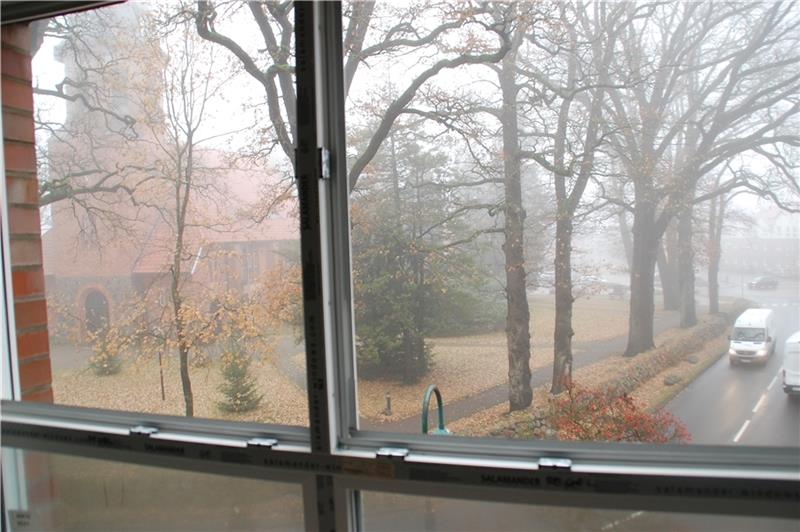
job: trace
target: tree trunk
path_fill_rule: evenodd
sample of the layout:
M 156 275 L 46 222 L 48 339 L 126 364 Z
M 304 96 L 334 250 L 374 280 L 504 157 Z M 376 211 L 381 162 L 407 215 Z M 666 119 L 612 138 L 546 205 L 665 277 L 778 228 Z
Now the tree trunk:
M 192 183 L 193 171 L 193 162 L 192 134 L 187 135 L 187 158 L 185 167 L 181 166 L 182 159 L 178 158 L 177 174 L 184 179 L 175 179 L 174 186 L 176 234 L 172 258 L 171 275 L 171 292 L 175 324 L 176 337 L 179 354 L 180 373 L 185 406 L 186 417 L 193 417 L 193 394 L 189 372 L 188 361 L 190 347 L 186 335 L 186 326 L 182 309 L 182 297 L 180 284 L 182 275 L 182 264 L 184 249 L 183 245 L 186 226 L 186 216 Z
M 672 247 L 666 242 L 663 245 L 659 242 L 657 253 L 657 263 L 662 290 L 663 306 L 663 310 L 678 310 L 680 307 L 680 296 L 679 289 L 678 270 L 675 258 L 676 252 L 671 248 L 669 255 L 664 251 L 664 246 Z
M 718 254 L 716 257 L 709 257 L 708 271 L 709 313 L 713 315 L 719 313 L 719 286 L 718 282 L 719 260 Z
M 389 134 L 390 146 L 390 151 L 392 175 L 392 187 L 396 218 L 398 227 L 402 227 L 402 223 L 401 218 L 402 212 L 400 191 L 399 182 L 399 172 L 398 168 L 394 133 L 393 132 Z M 418 201 L 415 207 L 419 205 Z M 413 236 L 417 236 L 415 232 Z
M 413 380 L 408 382 L 415 382 L 422 378 L 428 370 L 428 359 L 425 342 L 425 327 L 426 315 L 425 310 L 426 306 L 425 297 L 425 263 L 424 258 L 421 252 L 417 251 L 413 257 L 414 279 L 415 286 L 414 293 L 415 303 L 414 307 L 413 334 L 414 344 L 413 342 L 414 355 L 412 359 L 414 363 L 415 369 Z
M 722 219 L 723 221 L 725 202 L 724 197 L 713 197 L 710 206 L 708 234 L 708 247 L 707 252 L 709 261 L 708 268 L 709 314 L 719 314 L 719 283 L 718 278 L 721 253 Z
M 624 356 L 631 357 L 654 347 L 654 332 L 653 328 L 654 308 L 654 273 L 659 242 L 655 221 L 655 205 L 643 199 L 638 199 L 634 210 L 633 235 L 633 250 L 630 286 L 631 290 L 629 314 L 629 326 L 627 346 L 625 350 Z
M 505 224 L 503 249 L 505 257 L 507 312 L 506 328 L 509 366 L 509 404 L 511 412 L 529 407 L 532 401 L 530 361 L 531 355 L 530 332 L 530 313 L 527 299 L 524 262 L 524 222 L 525 214 L 522 204 L 520 154 L 516 97 L 518 89 L 515 78 L 516 58 L 516 47 L 503 58 L 500 77 L 503 99 L 503 105 L 501 117 L 503 132 Z
M 694 253 L 692 239 L 692 219 L 693 209 L 691 203 L 679 214 L 678 231 L 679 248 L 678 253 L 679 273 L 678 277 L 680 300 L 680 326 L 685 329 L 697 325 L 697 319 L 694 292 L 695 294 Z
M 556 226 L 555 288 L 555 299 L 556 315 L 554 335 L 554 361 L 551 394 L 558 394 L 571 386 L 572 380 L 572 367 L 573 355 L 571 349 L 571 342 L 574 332 L 571 326 L 573 305 L 571 270 L 571 243 L 573 227 L 571 216 L 559 216 Z
M 182 388 L 185 404 L 185 413 L 187 417 L 193 417 L 193 393 L 189 374 L 188 361 L 189 350 L 186 346 L 185 342 L 182 341 L 179 347 L 180 369 Z
M 185 335 L 185 326 L 182 313 L 182 300 L 179 293 L 179 272 L 173 272 L 172 279 L 172 289 L 173 307 L 179 356 L 179 367 L 185 406 L 185 413 L 187 417 L 193 417 L 193 395 L 190 378 L 188 363 L 189 349 Z
M 632 242 L 630 229 L 627 223 L 627 211 L 624 209 L 620 209 L 618 213 L 618 222 L 620 230 L 620 234 L 623 246 L 626 261 L 629 273 L 632 267 Z

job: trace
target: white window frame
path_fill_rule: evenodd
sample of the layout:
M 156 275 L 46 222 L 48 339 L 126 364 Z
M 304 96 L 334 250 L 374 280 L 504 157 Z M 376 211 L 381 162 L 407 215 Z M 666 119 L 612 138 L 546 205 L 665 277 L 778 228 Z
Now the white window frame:
M 301 217 L 301 234 L 310 428 L 193 419 L 97 409 L 3 401 L 2 429 L 5 447 L 60 452 L 161 466 L 255 478 L 286 479 L 303 484 L 307 530 L 360 529 L 358 489 L 438 495 L 444 492 L 459 498 L 603 508 L 800 517 L 800 459 L 796 448 L 760 448 L 754 447 L 614 444 L 429 437 L 359 430 L 349 249 L 349 194 L 345 161 L 344 97 L 342 80 L 341 5 L 337 2 L 299 2 L 295 5 L 299 136 L 296 159 Z M 12 305 L 4 322 L 4 373 L 19 378 L 11 348 L 16 345 Z M 10 266 L 5 246 L 3 256 L 4 288 L 10 286 Z M 4 247 L 7 242 L 7 219 L 3 208 Z
M 321 138 L 320 148 L 330 150 L 330 179 L 320 181 L 322 202 L 327 197 L 330 204 L 320 206 L 321 230 L 331 243 L 329 248 L 323 247 L 320 262 L 333 265 L 322 282 L 337 303 L 329 305 L 337 336 L 335 367 L 337 389 L 329 399 L 338 401 L 338 452 L 345 455 L 349 452 L 373 453 L 380 448 L 401 448 L 408 452 L 405 461 L 472 465 L 499 460 L 514 467 L 529 469 L 531 464 L 550 463 L 552 459 L 568 458 L 572 463 L 571 471 L 586 474 L 660 475 L 689 478 L 717 479 L 729 486 L 732 479 L 745 478 L 768 480 L 800 480 L 800 458 L 795 448 L 771 448 L 768 454 L 756 447 L 618 444 L 499 440 L 449 437 L 443 438 L 360 430 L 358 426 L 357 393 L 349 250 L 349 189 L 345 161 L 344 97 L 341 80 L 341 16 L 338 4 L 333 3 L 321 8 L 317 40 L 322 62 L 328 68 L 318 76 L 318 87 L 326 87 L 320 96 L 320 104 L 325 109 L 319 115 Z
M 10 259 L 10 249 L 8 209 L 4 207 L 8 205 L 6 188 L 5 183 L 0 189 L 0 221 L 0 260 L 2 260 L 2 300 L 0 312 L 0 319 L 4 332 L 2 346 L 2 380 L 0 384 L 0 400 L 21 400 L 19 376 L 19 366 L 16 341 L 10 341 L 11 338 L 15 338 L 14 300 Z M 0 153 L 0 175 L 5 176 L 4 153 Z M 3 125 L 2 117 L 0 117 L 0 131 L 2 131 Z

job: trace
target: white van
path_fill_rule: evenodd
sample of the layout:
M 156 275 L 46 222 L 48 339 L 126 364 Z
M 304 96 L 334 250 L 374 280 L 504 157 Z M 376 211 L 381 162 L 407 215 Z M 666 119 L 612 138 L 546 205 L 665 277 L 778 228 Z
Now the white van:
M 785 346 L 782 373 L 784 392 L 788 394 L 800 394 L 800 331 L 793 334 L 786 342 Z
M 732 366 L 739 362 L 746 363 L 765 362 L 768 356 L 774 353 L 776 342 L 773 321 L 773 311 L 769 309 L 747 309 L 736 319 L 730 339 L 729 359 Z

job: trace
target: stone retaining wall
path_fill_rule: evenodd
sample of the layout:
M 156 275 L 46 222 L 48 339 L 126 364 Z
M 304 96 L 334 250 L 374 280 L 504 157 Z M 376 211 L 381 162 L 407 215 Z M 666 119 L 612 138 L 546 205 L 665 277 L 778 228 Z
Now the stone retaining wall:
M 625 374 L 604 383 L 600 386 L 615 389 L 621 394 L 629 394 L 645 382 L 651 379 L 663 371 L 677 364 L 688 356 L 698 351 L 708 342 L 725 333 L 738 316 L 749 306 L 749 302 L 741 300 L 734 303 L 724 312 L 718 315 L 704 317 L 698 325 L 690 329 L 679 332 L 677 336 L 667 341 L 662 345 L 636 356 L 633 360 L 633 364 Z

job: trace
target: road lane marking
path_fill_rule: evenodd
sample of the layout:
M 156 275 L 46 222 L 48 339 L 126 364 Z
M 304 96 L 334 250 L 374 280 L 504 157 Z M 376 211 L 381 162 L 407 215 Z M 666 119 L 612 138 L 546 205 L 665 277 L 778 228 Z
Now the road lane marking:
M 766 394 L 762 394 L 759 400 L 756 404 L 752 411 L 752 413 L 756 413 L 766 399 Z
M 772 380 L 768 386 L 767 389 L 767 391 L 771 390 L 773 386 L 774 386 L 778 379 L 778 378 L 777 374 Z
M 739 440 L 749 425 L 751 420 L 747 419 L 744 423 L 736 435 L 733 439 L 733 443 L 738 443 Z
M 601 525 L 601 530 L 610 530 L 624 523 L 632 520 L 637 518 L 643 514 L 643 511 L 636 511 L 618 520 L 610 522 L 602 526 Z

